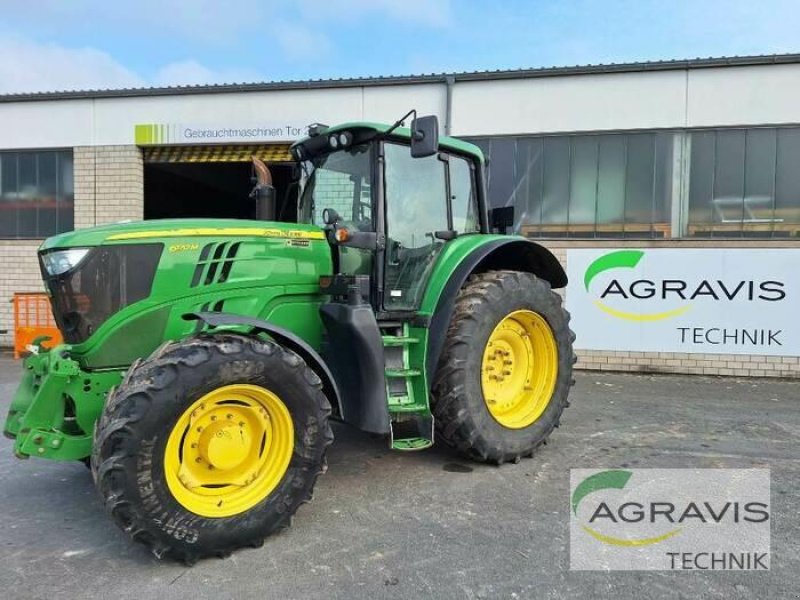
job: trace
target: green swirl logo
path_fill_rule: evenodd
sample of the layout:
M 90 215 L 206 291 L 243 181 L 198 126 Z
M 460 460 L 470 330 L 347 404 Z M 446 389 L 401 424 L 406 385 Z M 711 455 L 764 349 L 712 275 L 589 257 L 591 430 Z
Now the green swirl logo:
M 585 291 L 589 291 L 592 280 L 602 273 L 610 270 L 623 268 L 630 269 L 636 268 L 646 253 L 639 250 L 622 250 L 606 254 L 593 261 L 586 270 L 584 276 Z M 643 322 L 664 320 L 682 315 L 692 307 L 688 304 L 672 310 L 653 313 L 636 313 L 618 310 L 607 305 L 597 298 L 593 302 L 600 310 L 613 317 L 625 320 Z
M 607 470 L 589 476 L 576 486 L 571 497 L 571 507 L 574 515 L 577 516 L 579 505 L 586 497 L 598 491 L 610 489 L 625 489 L 632 476 L 632 472 L 625 470 Z M 682 528 L 676 528 L 658 536 L 634 539 L 621 538 L 604 534 L 586 525 L 580 525 L 583 530 L 597 540 L 608 545 L 634 547 L 651 545 L 661 542 L 674 536 L 680 532 Z

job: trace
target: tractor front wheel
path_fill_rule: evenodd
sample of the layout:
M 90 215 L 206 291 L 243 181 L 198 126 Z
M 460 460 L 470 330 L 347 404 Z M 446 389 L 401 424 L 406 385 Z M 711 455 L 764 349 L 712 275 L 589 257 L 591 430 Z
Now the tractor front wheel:
M 111 394 L 96 428 L 91 466 L 97 487 L 115 522 L 135 539 L 144 543 L 158 556 L 168 556 L 190 563 L 207 556 L 225 556 L 239 547 L 261 545 L 268 534 L 287 527 L 298 506 L 310 499 L 314 483 L 325 466 L 325 452 L 333 437 L 328 420 L 331 409 L 318 377 L 299 356 L 273 342 L 232 334 L 200 336 L 166 344 L 148 359 L 133 366 L 120 386 Z
M 572 366 L 575 361 L 572 346 L 574 335 L 569 328 L 569 314 L 563 309 L 560 296 L 551 290 L 548 282 L 528 273 L 509 271 L 491 271 L 472 276 L 460 291 L 434 381 L 432 408 L 439 438 L 473 459 L 492 463 L 518 462 L 522 456 L 531 456 L 557 426 L 563 410 L 568 406 L 568 393 L 572 382 Z

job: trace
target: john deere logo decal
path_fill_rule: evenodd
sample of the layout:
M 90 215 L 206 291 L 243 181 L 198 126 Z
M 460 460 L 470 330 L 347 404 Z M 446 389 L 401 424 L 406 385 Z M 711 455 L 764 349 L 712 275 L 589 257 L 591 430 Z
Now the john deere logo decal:
M 602 256 L 591 263 L 585 272 L 584 281 L 585 287 L 588 293 L 592 281 L 598 274 L 614 269 L 635 269 L 645 255 L 644 251 L 634 250 L 623 250 L 609 253 Z M 613 308 L 604 303 L 601 299 L 595 299 L 594 303 L 600 310 L 614 317 L 631 321 L 657 321 L 671 318 L 683 314 L 691 308 L 690 303 L 671 310 L 651 313 L 637 313 L 624 311 Z M 601 294 L 601 298 L 614 294 L 620 294 L 627 298 L 625 291 L 617 279 L 613 279 Z M 652 297 L 647 290 L 642 289 L 638 295 L 633 285 L 652 283 L 645 280 L 639 280 L 630 285 L 630 295 L 634 297 Z

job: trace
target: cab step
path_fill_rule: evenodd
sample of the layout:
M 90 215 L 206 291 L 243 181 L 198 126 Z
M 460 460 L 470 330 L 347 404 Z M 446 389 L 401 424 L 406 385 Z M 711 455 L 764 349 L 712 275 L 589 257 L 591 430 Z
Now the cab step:
M 404 336 L 394 336 L 384 335 L 382 338 L 384 347 L 393 347 L 402 346 L 419 343 L 419 338 Z
M 409 414 L 391 422 L 391 431 L 390 446 L 393 450 L 404 451 L 414 451 L 426 449 L 433 445 L 433 420 L 432 416 L 419 415 L 413 415 Z
M 410 334 L 408 323 L 389 324 L 381 323 L 385 362 L 385 378 L 391 430 L 390 447 L 395 450 L 404 451 L 413 451 L 428 448 L 433 444 L 433 423 L 428 404 L 427 393 L 421 393 L 425 389 L 424 380 L 424 373 L 420 364 L 423 354 L 419 345 L 423 339 Z
M 386 377 L 391 378 L 402 378 L 415 377 L 421 375 L 421 371 L 417 369 L 407 368 L 386 368 L 385 371 Z

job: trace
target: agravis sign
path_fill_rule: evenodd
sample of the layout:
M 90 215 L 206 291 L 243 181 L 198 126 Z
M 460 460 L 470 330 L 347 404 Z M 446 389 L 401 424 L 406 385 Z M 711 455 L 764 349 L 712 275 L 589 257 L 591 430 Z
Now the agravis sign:
M 733 571 L 770 569 L 770 533 L 772 516 L 769 471 L 764 469 L 571 469 L 570 474 L 570 567 L 577 570 L 708 570 Z
M 567 268 L 570 281 L 567 291 L 567 307 L 573 316 L 572 326 L 577 335 L 576 347 L 581 349 L 800 356 L 800 249 L 569 249 L 567 253 Z

